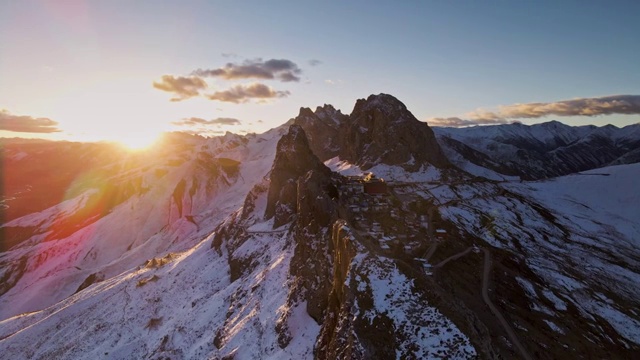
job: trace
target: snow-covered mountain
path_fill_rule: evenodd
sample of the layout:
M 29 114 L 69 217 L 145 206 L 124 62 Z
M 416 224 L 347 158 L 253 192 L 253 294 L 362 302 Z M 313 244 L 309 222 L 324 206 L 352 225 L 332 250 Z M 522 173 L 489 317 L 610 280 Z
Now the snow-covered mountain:
M 632 148 L 638 131 L 590 127 L 572 128 L 553 123 L 546 125 L 434 130 L 415 119 L 399 100 L 381 93 L 358 101 L 348 116 L 327 104 L 312 111 L 304 107 L 296 118 L 267 133 L 206 138 L 174 134 L 146 153 L 107 152 L 97 162 L 74 170 L 72 180 L 59 180 L 69 188 L 63 201 L 39 206 L 38 210 L 3 222 L 0 232 L 11 247 L 0 253 L 0 352 L 7 358 L 215 359 L 558 358 L 632 358 L 640 348 L 640 220 L 640 202 L 634 189 L 640 168 L 636 163 L 604 167 L 541 181 L 509 181 L 514 174 L 501 168 L 508 145 L 548 153 L 591 143 L 590 136 L 603 133 L 617 145 Z M 366 171 L 386 180 L 386 194 L 363 194 L 363 184 L 354 178 Z M 34 150 L 18 145 L 11 150 L 12 166 L 34 158 Z M 52 143 L 49 152 L 70 145 Z M 633 149 L 621 156 L 632 159 Z
M 565 175 L 612 165 L 640 162 L 640 123 L 620 128 L 610 125 L 601 127 L 591 126 L 573 127 L 554 121 L 528 126 L 519 123 L 491 126 L 479 126 L 463 128 L 435 128 L 435 132 L 448 157 L 458 166 L 476 175 L 500 178 L 507 176 L 515 176 L 529 180 Z M 483 169 L 488 169 L 503 175 L 489 174 Z

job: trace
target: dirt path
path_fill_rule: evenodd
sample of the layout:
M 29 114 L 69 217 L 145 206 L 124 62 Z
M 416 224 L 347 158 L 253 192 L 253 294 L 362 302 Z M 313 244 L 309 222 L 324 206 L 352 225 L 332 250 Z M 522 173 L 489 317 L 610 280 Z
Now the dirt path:
M 448 258 L 435 265 L 434 268 L 439 268 L 443 266 L 450 261 L 455 260 L 469 253 L 473 248 L 474 247 L 469 247 L 464 251 L 451 256 Z
M 431 245 L 427 252 L 423 257 L 427 262 L 435 252 L 438 246 L 438 243 L 433 243 L 435 244 Z
M 488 290 L 489 276 L 491 269 L 492 263 L 490 251 L 484 248 L 482 248 L 485 256 L 483 274 L 482 296 L 485 303 L 486 303 L 497 318 L 504 329 L 507 333 L 512 342 L 524 359 L 530 360 L 532 358 L 519 341 L 516 335 L 499 310 L 491 301 L 488 295 Z

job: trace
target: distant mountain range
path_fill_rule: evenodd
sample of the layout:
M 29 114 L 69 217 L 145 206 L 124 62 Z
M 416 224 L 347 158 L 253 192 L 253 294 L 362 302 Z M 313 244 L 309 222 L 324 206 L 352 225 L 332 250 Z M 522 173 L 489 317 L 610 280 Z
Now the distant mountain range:
M 527 180 L 540 179 L 564 175 L 612 165 L 636 163 L 640 161 L 640 123 L 620 128 L 610 125 L 602 127 L 590 126 L 572 127 L 556 121 L 552 121 L 530 126 L 519 124 L 488 126 L 480 126 L 464 128 L 435 128 L 439 143 L 443 146 L 449 158 L 462 168 L 473 173 L 473 167 L 468 167 L 469 163 L 505 175 L 518 176 Z
M 0 261 L 0 352 L 7 358 L 291 359 L 486 358 L 632 358 L 640 351 L 640 197 L 636 187 L 640 171 L 640 126 L 572 127 L 556 122 L 528 126 L 519 124 L 464 128 L 434 128 L 416 119 L 402 102 L 390 95 L 381 94 L 358 100 L 350 114 L 343 114 L 330 105 L 300 109 L 299 115 L 267 133 L 206 138 L 183 134 L 167 134 L 161 143 L 146 152 L 130 153 L 107 144 L 4 140 L 2 176 L 8 180 L 3 190 Z M 372 195 L 363 192 L 366 175 L 372 172 L 388 193 Z

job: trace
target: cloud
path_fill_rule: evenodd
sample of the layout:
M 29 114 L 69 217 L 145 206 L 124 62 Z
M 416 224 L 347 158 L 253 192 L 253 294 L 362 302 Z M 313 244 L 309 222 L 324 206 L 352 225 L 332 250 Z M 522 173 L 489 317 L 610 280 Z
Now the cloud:
M 226 52 L 228 53 L 221 53 L 221 56 L 225 58 L 236 58 L 239 56 L 235 53 L 231 52 Z
M 429 120 L 430 124 L 437 126 L 459 126 L 501 124 L 512 122 L 511 120 L 525 118 L 537 118 L 549 116 L 594 116 L 620 114 L 629 115 L 640 114 L 640 95 L 615 95 L 606 97 L 584 98 L 545 103 L 529 103 L 501 106 L 495 111 L 490 111 L 479 109 L 468 113 L 463 120 L 457 117 L 447 118 L 434 118 Z
M 266 85 L 259 83 L 254 83 L 247 85 L 237 85 L 227 90 L 222 91 L 218 91 L 212 94 L 206 95 L 207 98 L 211 100 L 216 100 L 224 102 L 239 103 L 244 103 L 253 98 L 262 100 L 263 101 L 267 99 L 287 97 L 291 93 L 288 91 L 277 91 Z
M 470 114 L 471 117 L 477 119 L 505 119 L 528 118 L 538 118 L 551 115 L 560 116 L 593 116 L 619 114 L 640 114 L 640 95 L 615 95 L 611 96 L 590 98 L 584 98 L 547 103 L 533 103 L 517 104 L 499 107 L 497 112 L 481 111 L 475 111 Z
M 18 115 L 11 114 L 6 110 L 0 110 L 0 130 L 16 132 L 35 133 L 49 133 L 60 132 L 61 130 L 57 127 L 58 123 L 48 118 L 34 118 L 30 116 Z
M 339 79 L 335 80 L 329 79 L 324 80 L 325 83 L 331 85 L 338 85 L 343 83 L 343 80 Z
M 153 83 L 153 87 L 160 90 L 174 93 L 179 96 L 169 99 L 172 101 L 179 101 L 200 95 L 200 91 L 207 88 L 207 83 L 202 78 L 195 76 L 186 77 L 169 75 L 163 75 L 159 81 Z
M 458 117 L 450 117 L 446 118 L 433 118 L 427 121 L 430 126 L 455 127 L 459 127 L 475 125 L 488 125 L 505 124 L 510 122 L 506 120 L 478 120 L 462 119 Z
M 239 125 L 242 123 L 238 119 L 232 118 L 224 118 L 220 117 L 212 120 L 207 120 L 200 118 L 194 117 L 190 117 L 192 118 L 188 118 L 173 122 L 172 124 L 180 126 L 191 126 L 222 125 L 227 125 L 231 126 L 235 125 Z
M 195 136 L 217 136 L 222 135 L 226 133 L 226 131 L 216 130 L 206 130 L 202 129 L 204 130 L 182 130 L 177 132 Z
M 301 69 L 292 61 L 284 59 L 271 59 L 264 62 L 261 58 L 253 60 L 247 60 L 241 64 L 231 63 L 227 63 L 224 67 L 213 69 L 199 69 L 194 71 L 192 75 L 207 77 L 219 77 L 228 80 L 247 79 L 251 78 L 260 79 L 277 79 L 284 82 L 300 81 Z
M 322 61 L 315 59 L 310 59 L 312 60 L 308 60 L 310 61 L 308 62 L 310 66 L 317 66 L 322 64 Z

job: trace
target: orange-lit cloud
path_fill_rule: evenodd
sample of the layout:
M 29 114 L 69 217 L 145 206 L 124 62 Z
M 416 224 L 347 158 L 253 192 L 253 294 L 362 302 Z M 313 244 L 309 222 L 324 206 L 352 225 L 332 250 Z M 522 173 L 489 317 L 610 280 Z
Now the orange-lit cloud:
M 207 88 L 207 83 L 202 78 L 195 76 L 186 77 L 169 75 L 163 75 L 159 81 L 153 83 L 154 88 L 164 91 L 174 93 L 179 96 L 170 99 L 173 101 L 181 101 L 192 97 L 199 96 L 201 91 Z
M 456 127 L 459 127 L 475 125 L 489 125 L 506 124 L 512 122 L 507 120 L 501 119 L 462 119 L 458 117 L 450 117 L 446 118 L 433 118 L 427 121 L 430 126 Z
M 218 136 L 223 135 L 227 132 L 226 131 L 218 130 L 182 130 L 178 133 L 182 133 L 195 136 Z
M 484 125 L 508 123 L 515 119 L 526 118 L 538 118 L 548 116 L 593 116 L 619 114 L 629 115 L 640 114 L 640 95 L 615 95 L 610 96 L 591 98 L 584 98 L 546 103 L 533 103 L 517 104 L 499 107 L 497 111 L 490 111 L 479 109 L 469 113 L 465 117 L 433 118 L 428 121 L 429 125 L 440 126 L 449 126 L 454 127 L 474 125 Z
M 244 103 L 252 99 L 266 100 L 266 99 L 287 97 L 291 93 L 288 91 L 278 91 L 266 85 L 259 83 L 255 83 L 247 85 L 237 85 L 227 90 L 222 91 L 218 91 L 212 94 L 206 95 L 207 99 L 214 100 L 225 102 L 238 103 Z
M 219 77 L 228 80 L 247 79 L 251 78 L 258 79 L 276 79 L 285 82 L 300 81 L 301 70 L 298 65 L 291 61 L 286 59 L 271 59 L 264 62 L 262 59 L 246 60 L 243 64 L 228 63 L 223 67 L 212 69 L 201 69 L 195 70 L 192 74 L 197 76 L 208 77 Z
M 200 126 L 215 125 L 227 125 L 231 126 L 235 125 L 239 125 L 242 123 L 238 119 L 232 118 L 218 118 L 210 120 L 206 120 L 201 118 L 196 117 L 188 118 L 173 122 L 172 124 L 180 126 L 197 126 L 202 125 Z
M 20 115 L 15 115 L 10 113 L 6 110 L 0 110 L 0 130 L 15 132 L 34 133 L 51 133 L 60 132 L 61 130 L 57 127 L 58 123 L 48 118 L 35 118 L 30 116 Z

